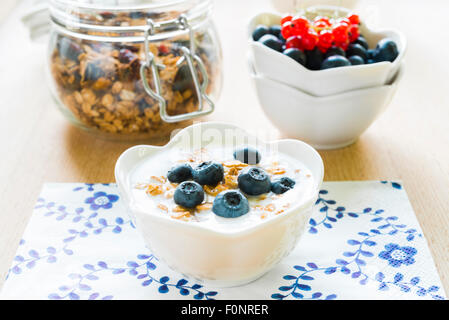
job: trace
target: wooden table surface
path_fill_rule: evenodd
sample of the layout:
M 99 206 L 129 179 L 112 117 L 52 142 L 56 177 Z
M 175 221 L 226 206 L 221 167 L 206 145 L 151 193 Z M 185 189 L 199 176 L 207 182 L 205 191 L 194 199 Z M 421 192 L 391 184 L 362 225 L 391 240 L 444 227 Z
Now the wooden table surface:
M 338 150 L 321 152 L 325 165 L 325 180 L 402 180 L 427 240 L 446 291 L 449 292 L 449 100 L 448 61 L 449 43 L 443 33 L 447 26 L 446 17 L 449 7 L 446 1 L 359 1 L 359 8 L 382 26 L 400 28 L 408 39 L 405 74 L 394 98 L 386 112 L 351 146 Z M 71 126 L 56 109 L 47 87 L 44 75 L 45 45 L 30 42 L 19 18 L 26 8 L 19 4 L 0 24 L 0 38 L 2 42 L 0 53 L 0 141 L 2 153 L 0 159 L 0 285 L 2 284 L 43 183 L 48 182 L 114 182 L 113 170 L 116 158 L 133 143 L 121 143 L 99 140 Z M 224 61 L 224 84 L 216 111 L 209 119 L 228 121 L 242 126 L 264 138 L 282 137 L 261 112 L 248 72 L 246 62 L 246 23 L 255 10 L 270 10 L 270 1 L 221 1 L 217 0 L 215 14 L 216 23 L 222 42 Z M 7 8 L 1 6 L 0 13 Z

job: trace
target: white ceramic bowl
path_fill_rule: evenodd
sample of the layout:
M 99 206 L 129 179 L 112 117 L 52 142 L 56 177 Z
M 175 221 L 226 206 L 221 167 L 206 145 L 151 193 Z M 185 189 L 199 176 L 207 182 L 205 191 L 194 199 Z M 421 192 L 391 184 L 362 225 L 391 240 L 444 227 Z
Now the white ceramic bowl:
M 303 140 L 318 149 L 336 149 L 352 144 L 374 121 L 386 108 L 393 97 L 403 73 L 403 66 L 401 66 L 390 84 L 347 92 L 324 97 L 316 97 L 305 93 L 299 90 L 264 77 L 258 74 L 252 74 L 260 104 L 267 117 L 286 136 Z
M 120 193 L 130 212 L 137 227 L 151 251 L 160 259 L 173 269 L 189 277 L 216 286 L 236 286 L 252 281 L 267 272 L 292 250 L 303 233 L 305 226 L 309 219 L 322 182 L 324 170 L 321 158 L 315 150 L 305 143 L 297 140 L 282 140 L 266 143 L 249 135 L 243 130 L 229 124 L 209 122 L 192 125 L 182 130 L 166 145 L 162 147 L 143 145 L 130 148 L 121 155 L 116 163 L 115 174 Z M 194 223 L 179 221 L 161 213 L 141 209 L 132 193 L 131 175 L 136 166 L 159 153 L 175 148 L 189 148 L 192 138 L 196 145 L 205 146 L 212 143 L 223 147 L 228 139 L 216 139 L 211 142 L 210 132 L 226 135 L 232 133 L 237 140 L 250 138 L 257 142 L 257 146 L 277 147 L 279 152 L 299 160 L 311 171 L 314 178 L 313 189 L 310 196 L 299 202 L 283 213 L 269 218 L 251 227 L 235 232 L 223 232 L 215 231 Z
M 252 39 L 251 34 L 255 27 L 260 24 L 268 25 L 279 24 L 281 16 L 270 13 L 262 13 L 251 19 L 248 30 L 250 51 L 253 57 L 255 70 L 259 74 L 271 79 L 288 85 L 301 90 L 309 94 L 317 96 L 327 96 L 353 90 L 383 85 L 390 82 L 399 68 L 403 59 L 406 49 L 406 42 L 405 38 L 401 32 L 394 30 L 383 30 L 374 32 L 368 29 L 365 24 L 361 24 L 361 32 L 365 37 L 371 49 L 374 48 L 379 40 L 388 37 L 395 41 L 398 47 L 399 53 L 398 57 L 392 62 L 383 62 L 322 70 L 309 70 L 292 59 Z M 347 12 L 347 9 L 337 7 L 340 12 Z

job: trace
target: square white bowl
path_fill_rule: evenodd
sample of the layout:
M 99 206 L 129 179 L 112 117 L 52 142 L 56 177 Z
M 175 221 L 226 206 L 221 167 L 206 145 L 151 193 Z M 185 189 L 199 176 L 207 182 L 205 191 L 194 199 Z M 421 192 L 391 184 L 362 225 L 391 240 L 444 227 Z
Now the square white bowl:
M 345 147 L 355 142 L 360 135 L 370 126 L 387 107 L 395 93 L 398 85 L 403 75 L 403 65 L 389 84 L 369 88 L 353 90 L 348 92 L 322 97 L 313 96 L 287 85 L 272 80 L 253 72 L 252 76 L 256 89 L 259 102 L 268 119 L 285 135 L 289 137 L 299 139 L 308 143 L 317 149 L 333 149 Z
M 116 180 L 122 199 L 129 209 L 131 217 L 150 250 L 162 261 L 172 268 L 188 277 L 216 286 L 235 286 L 249 282 L 261 276 L 273 267 L 294 248 L 301 236 L 310 217 L 323 179 L 324 171 L 322 160 L 318 153 L 306 143 L 296 140 L 281 140 L 270 142 L 263 142 L 248 134 L 244 130 L 229 124 L 214 122 L 207 122 L 193 125 L 182 130 L 166 145 L 162 147 L 143 145 L 130 148 L 119 157 L 115 169 Z M 314 181 L 313 188 L 309 194 L 281 214 L 266 219 L 254 225 L 238 231 L 224 232 L 210 229 L 198 224 L 173 219 L 168 216 L 141 206 L 133 195 L 132 173 L 139 164 L 162 152 L 177 149 L 191 148 L 192 142 L 197 145 L 206 146 L 211 143 L 211 132 L 229 137 L 232 132 L 236 140 L 256 141 L 260 149 L 276 147 L 278 151 L 302 162 L 312 173 Z M 214 139 L 212 143 L 225 147 L 230 139 Z
M 385 30 L 373 31 L 367 28 L 366 24 L 361 24 L 361 34 L 363 34 L 371 48 L 374 48 L 378 41 L 384 38 L 390 38 L 395 41 L 398 47 L 399 53 L 398 57 L 392 62 L 387 61 L 370 64 L 359 65 L 336 68 L 321 70 L 309 70 L 291 58 L 260 43 L 253 40 L 251 34 L 255 27 L 260 24 L 269 25 L 279 24 L 281 16 L 271 13 L 261 13 L 252 18 L 249 24 L 248 31 L 248 41 L 250 50 L 254 63 L 254 67 L 257 73 L 267 78 L 271 79 L 298 89 L 306 93 L 317 96 L 328 96 L 353 90 L 379 86 L 389 83 L 398 71 L 406 51 L 406 41 L 404 35 L 400 32 L 396 30 Z M 348 12 L 347 8 L 336 8 L 342 12 Z

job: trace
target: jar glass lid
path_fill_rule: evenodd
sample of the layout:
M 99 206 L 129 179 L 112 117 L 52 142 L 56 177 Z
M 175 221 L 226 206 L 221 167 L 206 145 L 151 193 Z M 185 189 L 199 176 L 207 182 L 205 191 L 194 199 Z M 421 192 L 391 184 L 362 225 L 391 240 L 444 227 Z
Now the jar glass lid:
M 69 0 L 50 0 L 50 13 L 53 22 L 62 27 L 72 30 L 83 30 L 103 32 L 128 33 L 132 30 L 136 30 L 140 26 L 146 26 L 149 18 L 155 23 L 162 23 L 176 19 L 182 14 L 186 16 L 189 22 L 192 27 L 208 18 L 212 5 L 212 0 L 83 0 L 79 1 Z

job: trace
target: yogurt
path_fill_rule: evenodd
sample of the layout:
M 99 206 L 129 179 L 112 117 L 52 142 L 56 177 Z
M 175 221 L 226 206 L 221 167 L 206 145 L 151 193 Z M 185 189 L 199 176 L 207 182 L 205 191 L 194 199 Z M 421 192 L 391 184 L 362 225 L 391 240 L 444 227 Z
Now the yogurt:
M 228 233 L 240 231 L 274 218 L 286 212 L 289 208 L 310 198 L 314 191 L 314 178 L 311 171 L 301 162 L 287 155 L 271 151 L 262 152 L 262 159 L 258 165 L 249 165 L 233 159 L 234 148 L 212 147 L 197 149 L 192 151 L 175 149 L 165 152 L 161 152 L 136 166 L 130 176 L 132 188 L 132 193 L 136 206 L 145 212 L 164 216 L 168 219 L 176 219 L 185 223 L 196 224 L 217 231 Z M 218 216 L 212 212 L 212 205 L 216 195 L 223 191 L 231 189 L 238 189 L 237 178 L 240 171 L 247 166 L 255 166 L 260 167 L 266 171 L 272 180 L 286 176 L 294 180 L 295 184 L 292 189 L 282 194 L 275 194 L 271 192 L 258 196 L 246 196 L 250 205 L 250 212 L 238 218 L 225 218 Z M 177 164 L 188 163 L 194 168 L 203 161 L 213 161 L 223 164 L 225 179 L 215 187 L 204 186 L 205 196 L 204 202 L 193 209 L 182 208 L 174 202 L 173 197 L 177 184 L 171 183 L 166 178 L 168 170 Z

